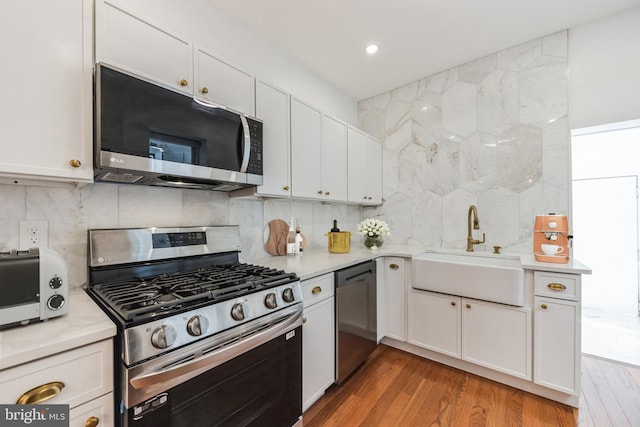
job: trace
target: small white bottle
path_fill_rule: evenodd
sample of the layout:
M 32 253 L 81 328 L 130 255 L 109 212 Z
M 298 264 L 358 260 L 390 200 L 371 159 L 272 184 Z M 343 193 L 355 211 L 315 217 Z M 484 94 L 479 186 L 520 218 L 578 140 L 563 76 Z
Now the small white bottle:
M 294 229 L 293 221 L 293 217 L 290 217 L 289 226 L 289 230 L 287 236 L 287 240 L 286 249 L 287 255 L 295 255 L 296 253 L 296 233 Z
M 300 232 L 300 227 L 298 223 L 296 227 L 295 241 L 296 255 L 302 255 L 303 251 L 303 240 L 302 236 Z

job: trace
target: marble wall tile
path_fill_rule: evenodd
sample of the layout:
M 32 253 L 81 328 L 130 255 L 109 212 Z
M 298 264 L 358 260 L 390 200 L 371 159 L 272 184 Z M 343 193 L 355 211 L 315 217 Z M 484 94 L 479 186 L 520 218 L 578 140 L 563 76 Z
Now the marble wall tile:
M 532 237 L 531 229 L 535 215 L 547 211 L 567 211 L 569 204 L 570 173 L 569 158 L 570 139 L 567 119 L 567 30 L 521 44 L 436 74 L 361 102 L 359 108 L 364 130 L 378 136 L 383 142 L 383 189 L 384 203 L 381 207 L 364 209 L 364 213 L 386 218 L 395 225 L 394 242 L 466 249 L 466 216 L 470 204 L 478 204 L 481 217 L 481 231 L 495 244 L 514 250 L 530 250 Z M 377 107 L 378 124 L 371 120 L 371 104 Z M 406 138 L 406 123 L 410 123 L 411 141 Z M 408 110 L 412 120 L 404 121 Z M 411 101 L 416 86 L 418 95 Z M 487 242 L 483 248 L 491 249 Z
M 6 251 L 7 250 L 18 248 L 19 244 L 19 221 L 26 219 L 26 195 L 27 187 L 15 185 L 8 185 L 0 184 L 0 250 Z
M 477 114 L 476 101 L 477 91 L 475 85 L 467 83 L 458 82 L 445 92 L 442 97 L 442 111 L 443 127 L 453 133 L 465 137 L 476 131 L 477 127 Z
M 531 126 L 525 125 L 516 125 L 498 137 L 498 142 L 497 153 L 498 183 L 505 188 L 517 191 L 521 191 L 532 186 L 540 180 L 542 175 L 542 133 L 541 129 Z
M 189 226 L 223 225 L 229 223 L 229 194 L 221 192 L 194 190 L 182 190 L 182 208 L 180 225 Z
M 180 189 L 160 188 L 131 185 L 120 185 L 118 192 L 118 228 L 157 226 L 155 227 L 171 227 L 180 224 L 182 215 L 182 194 Z

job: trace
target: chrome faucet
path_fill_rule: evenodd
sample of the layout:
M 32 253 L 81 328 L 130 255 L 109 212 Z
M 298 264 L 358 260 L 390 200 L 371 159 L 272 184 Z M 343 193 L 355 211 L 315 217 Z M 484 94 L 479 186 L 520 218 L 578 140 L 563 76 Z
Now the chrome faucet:
M 479 222 L 477 209 L 475 205 L 470 205 L 468 212 L 468 224 L 467 251 L 472 253 L 474 250 L 473 245 L 478 244 L 485 243 L 485 233 L 483 233 L 482 241 L 478 240 L 474 240 L 472 234 L 472 216 L 473 218 L 473 229 L 479 229 Z

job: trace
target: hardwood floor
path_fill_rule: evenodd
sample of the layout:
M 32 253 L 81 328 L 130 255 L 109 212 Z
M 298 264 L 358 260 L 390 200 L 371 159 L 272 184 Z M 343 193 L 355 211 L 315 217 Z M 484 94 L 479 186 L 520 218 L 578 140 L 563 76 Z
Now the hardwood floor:
M 310 408 L 304 413 L 304 427 L 394 426 L 465 427 L 496 426 L 572 426 L 607 427 L 640 426 L 640 369 L 583 356 L 582 393 L 580 403 L 580 410 L 468 373 L 381 344 L 359 370 L 339 387 L 333 386 Z

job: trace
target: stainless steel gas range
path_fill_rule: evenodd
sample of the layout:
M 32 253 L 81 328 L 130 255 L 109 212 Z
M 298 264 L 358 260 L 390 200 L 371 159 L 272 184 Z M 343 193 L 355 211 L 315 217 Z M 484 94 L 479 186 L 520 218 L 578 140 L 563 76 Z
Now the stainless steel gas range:
M 284 426 L 301 425 L 302 337 L 302 294 L 298 277 L 292 273 L 239 262 L 240 241 L 238 226 L 123 229 L 97 229 L 88 231 L 89 259 L 89 276 L 87 292 L 113 320 L 119 329 L 116 339 L 116 419 L 119 425 L 140 427 L 155 426 Z

